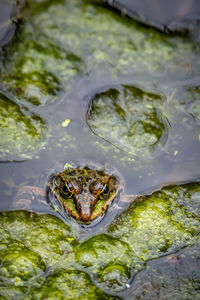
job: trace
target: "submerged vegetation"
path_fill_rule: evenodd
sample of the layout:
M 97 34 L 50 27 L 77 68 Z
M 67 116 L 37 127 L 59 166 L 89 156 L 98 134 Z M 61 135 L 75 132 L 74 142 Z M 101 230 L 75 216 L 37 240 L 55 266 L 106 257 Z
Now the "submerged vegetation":
M 93 99 L 92 104 L 87 117 L 87 122 L 92 130 L 101 137 L 107 140 L 120 149 L 132 154 L 139 152 L 140 154 L 149 154 L 163 147 L 167 139 L 168 131 L 168 126 L 166 118 L 162 113 L 161 109 L 163 105 L 164 100 L 161 95 L 142 91 L 142 90 L 135 87 L 127 86 L 123 86 L 122 91 L 114 89 L 104 92 L 98 95 Z
M 132 204 L 129 209 L 115 219 L 108 228 L 106 233 L 92 237 L 83 242 L 79 241 L 77 234 L 72 232 L 69 226 L 53 216 L 32 214 L 22 211 L 1 213 L 0 225 L 1 231 L 1 266 L 0 270 L 1 284 L 1 295 L 10 299 L 16 296 L 23 299 L 33 294 L 33 299 L 40 299 L 48 297 L 66 298 L 66 299 L 83 297 L 97 299 L 110 298 L 98 289 L 100 288 L 105 292 L 117 293 L 121 296 L 140 269 L 147 283 L 151 284 L 148 268 L 145 272 L 145 266 L 148 260 L 157 258 L 177 251 L 189 245 L 195 244 L 199 241 L 200 224 L 199 193 L 200 187 L 199 183 L 180 186 L 168 187 L 154 193 L 150 196 L 143 196 L 140 201 Z M 198 258 L 199 252 L 194 248 L 178 252 L 174 257 L 159 261 L 160 270 L 162 274 L 167 266 L 167 272 L 162 280 L 169 282 L 174 273 L 174 268 L 169 266 L 178 265 L 178 274 L 182 274 L 183 270 L 179 265 L 184 257 L 182 253 L 192 251 L 192 258 L 187 253 L 187 262 L 183 263 L 193 268 L 194 257 Z M 178 280 L 178 287 L 190 291 L 195 284 L 198 288 L 199 272 L 193 277 L 191 286 L 188 279 Z M 139 286 L 139 280 L 137 275 L 135 284 L 141 292 L 140 298 L 143 292 L 143 288 Z M 156 293 L 151 287 L 149 291 L 149 298 Z M 154 270 L 153 277 L 158 276 Z
M 34 114 L 29 112 L 27 108 L 23 106 L 20 106 L 16 103 L 3 94 L 0 94 L 0 123 L 1 129 L 0 133 L 1 145 L 0 154 L 1 160 L 5 161 L 13 158 L 12 157 L 28 159 L 35 153 L 44 145 L 44 138 L 46 131 L 46 127 L 44 121 L 38 116 Z

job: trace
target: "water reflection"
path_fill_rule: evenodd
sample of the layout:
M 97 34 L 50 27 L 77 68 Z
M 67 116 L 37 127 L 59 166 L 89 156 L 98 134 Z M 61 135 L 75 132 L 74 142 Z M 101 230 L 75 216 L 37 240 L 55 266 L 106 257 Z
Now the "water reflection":
M 0 189 L 0 211 L 23 209 L 35 212 L 53 214 L 68 224 L 80 241 L 88 240 L 89 246 L 98 241 L 104 243 L 109 250 L 111 260 L 114 249 L 117 260 L 120 256 L 119 249 L 124 251 L 129 270 L 120 265 L 105 266 L 105 272 L 98 275 L 108 284 L 110 273 L 120 280 L 116 285 L 122 284 L 123 289 L 131 275 L 131 261 L 129 248 L 116 237 L 112 249 L 106 234 L 109 224 L 117 219 L 117 215 L 128 209 L 137 196 L 151 193 L 165 185 L 185 183 L 200 180 L 200 141 L 199 100 L 200 66 L 199 53 L 192 42 L 185 36 L 172 35 L 168 36 L 152 29 L 140 26 L 127 18 L 123 19 L 113 11 L 109 11 L 99 3 L 79 0 L 69 1 L 45 1 L 34 3 L 29 2 L 30 7 L 26 8 L 26 20 L 21 28 L 19 40 L 11 47 L 5 50 L 0 85 L 2 97 L 2 117 L 5 121 L 0 123 L 2 136 L 0 147 L 11 154 L 7 159 L 2 154 Z M 101 221 L 90 226 L 81 226 L 74 220 L 67 218 L 52 208 L 46 200 L 46 185 L 50 176 L 63 170 L 66 163 L 77 165 L 78 160 L 87 165 L 99 165 L 115 169 L 121 180 L 123 188 L 119 198 L 114 201 Z M 130 121 L 141 118 L 141 109 L 134 110 L 135 105 L 139 107 L 147 104 L 145 111 L 149 122 L 149 98 L 149 91 L 158 96 L 153 112 L 158 125 L 157 146 L 152 155 L 147 155 L 146 146 L 150 141 L 150 135 L 144 148 L 137 152 L 133 151 L 134 140 L 127 140 L 126 131 L 120 136 L 124 143 L 117 147 L 114 140 L 116 136 L 114 131 L 119 124 L 119 118 L 127 114 Z M 94 129 L 94 124 L 90 124 L 95 133 L 93 133 L 87 123 L 87 113 L 94 103 L 99 110 L 95 96 L 105 93 L 113 88 L 116 94 L 121 96 L 121 102 L 115 98 L 110 104 L 111 108 L 103 122 Z M 114 120 L 113 106 L 117 112 L 117 119 L 111 131 L 109 122 Z M 13 135 L 16 131 L 21 142 L 15 147 Z M 133 95 L 139 91 L 140 96 L 137 104 Z M 35 145 L 30 132 L 32 128 L 36 138 Z M 11 135 L 8 135 L 8 127 L 6 122 L 11 123 Z M 101 266 L 102 258 L 100 254 L 100 260 L 96 260 L 97 267 Z M 129 94 L 128 106 L 125 100 L 125 93 Z M 139 144 L 144 136 L 138 135 L 137 140 Z M 97 117 L 101 120 L 101 106 Z M 162 119 L 158 116 L 157 111 L 162 112 Z M 27 155 L 23 156 L 26 149 L 30 150 Z M 194 194 L 195 206 L 198 199 Z M 81 256 L 79 268 L 83 265 Z M 106 132 L 106 137 L 102 133 L 102 129 Z M 31 187 L 28 191 L 23 186 Z M 15 197 L 20 190 L 19 198 Z M 140 223 L 142 230 L 143 218 Z M 120 106 L 116 108 L 116 102 Z M 96 277 L 95 271 L 92 276 Z
M 55 104 L 57 114 L 51 116 L 54 123 L 53 131 L 49 135 L 49 140 L 47 149 L 40 152 L 38 156 L 31 160 L 19 163 L 1 164 L 1 173 L 3 177 L 1 181 L 1 198 L 0 209 L 3 210 L 22 208 L 21 204 L 13 203 L 13 198 L 19 185 L 28 185 L 39 186 L 45 190 L 48 177 L 53 173 L 60 171 L 64 166 L 66 162 L 72 162 L 76 163 L 80 159 L 89 165 L 91 161 L 95 164 L 109 165 L 115 168 L 119 173 L 124 183 L 124 195 L 132 195 L 145 194 L 153 191 L 167 184 L 182 183 L 199 180 L 200 154 L 200 145 L 199 136 L 200 124 L 192 115 L 177 109 L 175 111 L 170 98 L 169 107 L 167 101 L 165 110 L 171 125 L 171 132 L 166 144 L 161 151 L 151 158 L 138 155 L 129 155 L 123 151 L 121 151 L 109 143 L 101 139 L 91 132 L 84 120 L 73 119 L 70 111 L 67 115 L 67 106 L 65 103 Z M 103 231 L 113 219 L 118 214 L 129 206 L 131 202 L 124 202 L 122 198 L 116 205 L 111 206 L 102 222 L 90 229 L 84 230 L 84 234 L 88 235 Z M 86 111 L 89 97 L 89 90 L 93 96 L 93 87 L 92 83 L 86 80 L 84 88 L 84 92 L 75 91 L 72 98 L 77 100 L 76 104 L 84 100 L 83 110 Z M 59 217 L 57 213 L 52 211 L 50 207 L 39 201 L 31 201 L 29 210 L 40 212 L 47 212 L 55 214 Z M 71 122 L 66 128 L 62 126 L 62 115 L 66 118 L 72 118 Z M 164 93 L 165 89 L 162 86 L 162 80 L 158 89 Z M 44 113 L 49 113 L 48 110 Z
M 12 1 L 1 0 L 0 7 L 0 49 L 12 39 L 14 35 L 17 23 L 17 16 L 19 3 L 16 3 L 18 2 L 14 0 Z
M 175 2 L 172 0 L 167 1 L 163 0 L 155 0 L 149 1 L 145 0 L 141 1 L 137 0 L 105 0 L 109 5 L 114 7 L 120 10 L 122 14 L 126 14 L 134 19 L 139 21 L 143 23 L 157 28 L 163 31 L 184 31 L 186 30 L 191 32 L 197 30 L 197 34 L 199 34 L 198 29 L 199 25 L 200 9 L 199 0 L 178 0 Z M 197 40 L 199 43 L 199 36 Z
M 72 104 L 59 103 L 55 103 L 56 114 L 51 114 L 50 111 L 54 110 L 53 106 L 44 111 L 44 116 L 49 115 L 49 123 L 53 123 L 53 131 L 49 131 L 49 140 L 47 150 L 39 153 L 39 157 L 31 161 L 24 162 L 20 164 L 10 164 L 4 171 L 5 163 L 1 166 L 4 178 L 9 177 L 13 170 L 23 170 L 17 172 L 17 183 L 19 183 L 19 177 L 21 177 L 21 183 L 30 181 L 29 184 L 44 186 L 47 178 L 55 168 L 56 162 L 65 162 L 73 160 L 82 159 L 86 161 L 94 161 L 115 166 L 125 180 L 128 194 L 138 194 L 154 186 L 158 186 L 163 183 L 172 182 L 190 181 L 198 177 L 199 173 L 200 149 L 199 132 L 200 126 L 198 121 L 189 114 L 173 107 L 173 99 L 167 103 L 165 108 L 171 127 L 171 133 L 164 148 L 153 158 L 145 158 L 140 155 L 128 155 L 112 146 L 107 142 L 102 140 L 91 133 L 84 120 L 90 95 L 93 95 L 94 89 L 91 77 L 91 81 L 86 80 L 82 92 L 76 91 L 69 96 L 77 101 L 74 102 L 81 107 L 80 114 L 73 115 L 72 111 L 67 112 Z M 67 128 L 62 127 L 62 121 L 66 118 L 73 119 Z M 162 80 L 159 89 L 162 93 L 166 92 Z M 7 199 L 7 209 L 12 207 L 12 201 Z M 37 179 L 44 177 L 43 181 Z M 170 86 L 168 82 L 168 90 Z
M 150 260 L 147 264 L 147 268 L 139 272 L 134 279 L 133 286 L 128 285 L 129 289 L 122 295 L 125 299 L 144 299 L 144 294 L 146 299 L 157 299 L 161 297 L 164 299 L 168 299 L 177 295 L 181 298 L 183 298 L 187 295 L 191 298 L 196 297 L 196 293 L 199 288 L 199 245 L 199 241 L 191 247 L 186 248 L 174 253 L 155 260 Z

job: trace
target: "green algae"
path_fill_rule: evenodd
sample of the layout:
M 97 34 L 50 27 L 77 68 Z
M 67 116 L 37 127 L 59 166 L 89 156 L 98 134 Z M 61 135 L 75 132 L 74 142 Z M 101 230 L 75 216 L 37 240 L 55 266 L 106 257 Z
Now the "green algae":
M 92 238 L 83 243 L 75 249 L 75 260 L 77 265 L 83 269 L 83 268 L 88 271 L 97 285 L 104 289 L 119 291 L 125 288 L 125 285 L 131 276 L 131 267 L 133 256 L 133 254 L 129 246 L 125 243 L 108 235 L 103 234 Z
M 136 120 L 136 134 L 147 132 L 147 138 L 134 140 L 132 148 L 132 141 L 126 130 L 122 137 L 123 142 L 119 147 L 135 154 L 135 148 L 139 148 L 146 154 L 162 148 L 165 144 L 166 130 L 166 115 L 162 115 L 163 105 L 162 97 L 154 92 L 150 93 L 149 86 L 157 88 L 158 78 L 179 81 L 188 77 L 191 73 L 199 74 L 200 66 L 199 56 L 192 44 L 187 38 L 162 34 L 152 29 L 139 26 L 128 18 L 124 18 L 111 11 L 97 1 L 29 0 L 18 36 L 18 40 L 4 51 L 6 58 L 1 69 L 1 80 L 0 87 L 4 92 L 1 103 L 8 103 L 9 111 L 4 104 L 1 108 L 6 117 L 4 121 L 9 123 L 9 127 L 2 127 L 5 139 L 1 160 L 24 159 L 30 158 L 43 147 L 46 130 L 45 119 L 52 138 L 47 148 L 56 147 L 59 159 L 65 157 L 69 146 L 75 156 L 82 155 L 82 148 L 76 145 L 74 131 L 72 137 L 61 125 L 66 118 L 72 120 L 70 126 L 74 124 L 74 116 L 59 115 L 49 120 L 54 112 L 54 104 L 73 101 L 73 97 L 69 97 L 69 93 L 74 89 L 81 95 L 87 94 L 87 86 L 76 84 L 80 77 L 88 77 L 99 91 L 106 82 L 101 77 L 109 78 L 107 84 L 116 80 L 118 86 L 118 77 L 122 76 L 131 77 L 128 81 L 129 87 L 124 89 L 127 94 L 139 93 L 141 101 L 137 103 Z M 109 296 L 106 292 L 121 296 L 122 291 L 135 284 L 134 277 L 149 266 L 149 260 L 155 259 L 152 264 L 155 280 L 163 284 L 159 269 L 153 269 L 155 263 L 158 258 L 185 247 L 196 241 L 199 236 L 199 183 L 185 186 L 167 188 L 148 197 L 142 198 L 140 203 L 134 204 L 111 224 L 106 233 L 97 235 L 80 242 L 68 226 L 52 216 L 33 216 L 25 212 L 5 212 L 0 215 L 0 297 L 7 299 L 116 299 L 118 296 Z M 199 118 L 198 105 L 199 93 L 196 89 L 188 89 L 188 96 L 178 98 L 177 110 L 182 109 Z M 193 287 L 198 289 L 198 270 L 196 275 L 189 277 L 179 286 L 183 291 L 172 292 L 175 283 L 170 280 L 165 292 L 169 289 L 171 296 L 175 295 L 180 298 Z M 116 124 L 125 124 L 129 108 L 112 100 L 110 113 L 115 112 Z M 97 146 L 104 155 L 109 154 L 110 149 L 99 139 Z M 83 145 L 86 149 L 87 137 L 90 136 L 89 128 L 84 128 L 85 132 Z M 151 83 L 146 87 L 143 78 L 147 73 Z M 195 104 L 191 101 L 188 111 L 188 100 L 194 94 Z M 133 113 L 132 96 L 130 96 L 130 106 Z M 124 299 L 131 299 L 131 294 L 127 293 Z M 15 145 L 15 134 L 20 137 Z M 106 122 L 112 121 L 109 113 Z M 178 156 L 178 151 L 175 147 L 174 156 Z M 119 137 L 120 130 L 116 132 L 117 127 L 114 132 Z M 67 112 L 65 105 L 61 110 Z M 99 158 L 96 153 L 92 158 Z M 101 106 L 99 114 L 104 111 Z M 193 295 L 198 296 L 194 290 Z
M 0 156 L 0 160 L 12 160 L 12 158 L 17 157 L 23 159 L 31 158 L 33 154 L 37 153 L 42 146 L 44 146 L 44 138 L 46 131 L 46 126 L 44 122 L 40 117 L 35 114 L 31 113 L 26 107 L 17 105 L 16 103 L 6 96 L 0 92 L 0 137 L 1 141 Z
M 24 249 L 20 249 L 19 254 L 18 252 L 17 254 L 15 249 L 15 253 L 6 254 L 3 258 L 3 266 L 1 269 L 1 276 L 5 278 L 12 278 L 12 280 L 16 286 L 21 285 L 23 281 L 27 280 L 32 277 L 33 277 L 42 272 L 45 270 L 45 265 L 40 256 L 31 251 Z
M 39 40 L 29 40 L 27 41 L 23 39 L 23 43 L 17 45 L 17 53 L 13 53 L 12 59 L 16 58 L 16 63 L 13 67 L 12 73 L 7 78 L 8 70 L 6 70 L 5 79 L 5 87 L 15 96 L 16 100 L 18 99 L 29 102 L 36 106 L 55 101 L 58 97 L 59 93 L 63 90 L 65 85 L 70 81 L 70 77 L 75 76 L 81 68 L 81 60 L 73 54 L 67 52 L 60 47 L 53 44 L 44 37 L 43 40 L 41 34 Z M 12 69 L 8 59 L 7 67 Z M 26 47 L 26 52 L 24 55 L 23 48 Z M 25 33 L 29 36 L 29 32 Z
M 66 118 L 72 120 L 81 118 L 82 113 L 75 112 L 67 116 L 68 111 L 71 106 L 69 102 L 74 100 L 70 93 L 74 91 L 82 97 L 87 96 L 87 84 L 78 84 L 80 79 L 89 79 L 90 84 L 98 88 L 110 82 L 117 81 L 123 76 L 134 78 L 133 86 L 137 89 L 135 82 L 143 82 L 143 89 L 149 91 L 145 86 L 146 80 L 151 88 L 156 86 L 159 78 L 171 77 L 175 80 L 187 78 L 189 72 L 198 72 L 199 68 L 198 54 L 189 39 L 182 37 L 164 35 L 152 29 L 140 26 L 128 18 L 123 18 L 98 1 L 88 1 L 76 0 L 72 2 L 43 0 L 38 2 L 29 0 L 22 13 L 22 22 L 15 42 L 4 50 L 5 57 L 2 61 L 0 89 L 10 96 L 17 105 L 23 103 L 32 111 L 47 123 L 48 131 L 46 138 L 51 149 L 53 143 L 62 149 L 75 148 L 71 137 L 68 133 L 61 131 L 60 127 L 56 128 L 58 122 L 62 123 Z M 114 138 L 117 134 L 117 146 L 129 153 L 135 153 L 135 148 L 141 148 L 140 154 L 152 153 L 152 149 L 160 149 L 165 143 L 167 137 L 165 119 L 159 108 L 146 106 L 141 117 L 137 121 L 136 126 L 132 126 L 130 132 L 126 129 L 123 135 L 124 141 L 118 141 L 118 135 L 122 134 L 122 130 L 116 130 Z M 7 144 L 6 151 L 11 153 L 10 160 L 29 159 L 38 151 L 33 151 L 28 154 L 18 151 L 18 157 L 11 148 L 11 144 Z M 57 115 L 52 119 L 51 105 L 55 104 L 69 103 L 68 107 L 58 108 L 63 112 L 63 116 Z M 102 148 L 106 151 L 110 151 L 111 147 L 101 140 L 97 141 L 93 139 L 91 143 L 98 148 Z M 129 147 L 134 133 L 136 146 Z M 142 140 L 136 137 L 141 133 L 145 133 Z M 56 142 L 49 142 L 57 136 Z M 84 110 L 88 103 L 83 102 Z M 24 142 L 18 142 L 18 148 Z M 35 148 L 35 146 L 30 143 L 30 147 Z M 121 124 L 117 118 L 118 126 Z M 57 130 L 58 134 L 52 134 Z M 110 117 L 106 122 L 110 122 Z
M 70 228 L 57 218 L 49 215 L 30 215 L 30 213 L 21 211 L 15 212 L 5 212 L 1 214 L 0 223 L 1 223 L 0 230 L 1 231 L 0 240 L 1 265 L 0 268 L 0 296 L 4 299 L 13 299 L 16 297 L 19 299 L 42 299 L 46 297 L 49 299 L 103 299 L 112 299 L 112 297 L 107 296 L 91 282 L 90 278 L 86 273 L 76 270 L 72 265 L 74 261 L 72 250 L 78 244 L 72 235 Z M 62 257 L 61 267 L 56 265 Z
M 16 239 L 20 242 L 26 247 L 32 251 L 39 254 L 45 263 L 46 266 L 50 266 L 56 262 L 62 255 L 64 251 L 71 251 L 73 247 L 75 242 L 70 229 L 65 225 L 62 221 L 58 220 L 52 216 L 48 215 L 39 216 L 35 214 L 33 218 L 31 218 L 30 213 L 28 213 L 21 211 L 20 212 L 2 213 L 1 217 L 2 231 L 6 231 L 9 236 L 7 243 L 9 245 L 9 240 Z
M 94 286 L 91 282 L 88 275 L 83 272 L 75 270 L 72 268 L 67 270 L 58 270 L 51 275 L 48 276 L 43 284 L 40 288 L 36 288 L 31 290 L 34 296 L 33 299 L 39 299 L 43 298 L 52 299 L 98 299 L 112 299 L 114 298 L 105 294 L 99 289 Z
M 60 220 L 53 216 L 47 215 L 33 215 L 25 211 L 7 212 L 1 213 L 0 224 L 0 250 L 1 256 L 0 279 L 0 294 L 6 298 L 12 299 L 16 296 L 22 298 L 22 293 L 28 297 L 33 294 L 32 299 L 54 298 L 63 299 L 79 298 L 84 299 L 110 299 L 106 292 L 114 292 L 116 296 L 126 292 L 127 287 L 137 286 L 141 274 L 146 274 L 149 281 L 149 274 L 158 279 L 158 283 L 168 279 L 169 272 L 165 274 L 167 278 L 162 277 L 156 268 L 157 260 L 183 248 L 190 252 L 190 246 L 199 241 L 200 227 L 199 193 L 200 189 L 200 183 L 193 183 L 184 185 L 167 187 L 148 196 L 143 196 L 137 199 L 137 203 L 132 204 L 129 209 L 116 218 L 107 229 L 107 233 L 97 235 L 81 241 L 77 241 L 78 235 Z M 184 290 L 190 289 L 191 284 L 198 284 L 198 270 L 197 274 L 190 283 L 190 277 L 186 280 Z M 149 263 L 154 270 L 149 272 Z M 173 259 L 169 260 L 169 264 L 174 263 Z M 131 286 L 130 281 L 136 278 Z M 131 299 L 131 291 L 129 299 Z
M 168 134 L 167 121 L 159 108 L 162 108 L 163 100 L 161 95 L 144 91 L 138 88 L 129 86 L 123 86 L 121 90 L 111 89 L 105 92 L 96 95 L 87 114 L 87 122 L 91 129 L 99 136 L 105 139 L 120 149 L 129 153 L 134 154 L 138 153 L 149 154 L 159 149 L 164 146 Z
M 199 196 L 199 184 L 183 185 L 183 186 L 168 187 L 154 193 L 150 196 L 146 197 L 141 197 L 141 203 L 139 198 L 136 200 L 140 202 L 132 205 L 129 210 L 116 219 L 110 227 L 108 231 L 113 236 L 118 238 L 128 244 L 131 249 L 135 254 L 133 262 L 133 266 L 136 270 L 140 269 L 147 259 L 157 257 L 166 253 L 175 251 L 181 247 L 188 245 L 198 238 L 200 231 L 200 216 L 196 204 L 197 199 Z
M 154 30 L 140 26 L 127 18 L 122 18 L 99 3 L 95 2 L 77 0 L 72 3 L 67 1 L 29 1 L 25 13 L 26 18 L 21 28 L 18 42 L 9 50 L 5 66 L 2 72 L 2 80 L 1 85 L 8 90 L 15 96 L 16 100 L 21 99 L 28 101 L 36 105 L 48 103 L 56 100 L 60 95 L 61 91 L 68 91 L 73 87 L 77 78 L 83 74 L 102 72 L 105 73 L 109 72 L 114 79 L 119 74 L 129 75 L 139 71 L 143 73 L 149 72 L 153 75 L 160 75 L 162 71 L 181 77 L 188 72 L 188 64 L 191 71 L 199 66 L 192 44 L 186 38 L 174 36 L 169 37 Z M 187 66 L 183 66 L 183 61 L 187 61 Z M 192 53 L 191 60 L 187 55 Z

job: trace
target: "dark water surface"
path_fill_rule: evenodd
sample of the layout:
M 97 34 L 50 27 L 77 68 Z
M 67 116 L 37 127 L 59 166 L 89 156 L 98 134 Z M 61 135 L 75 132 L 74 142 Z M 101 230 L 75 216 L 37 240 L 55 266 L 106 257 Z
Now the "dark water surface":
M 1 196 L 0 211 L 20 208 L 13 200 L 17 187 L 24 184 L 45 187 L 48 178 L 52 172 L 60 171 L 66 162 L 85 161 L 86 164 L 95 163 L 112 166 L 120 173 L 125 185 L 125 194 L 132 195 L 147 193 L 166 185 L 199 180 L 200 154 L 200 113 L 199 98 L 200 68 L 199 52 L 187 37 L 166 36 L 151 29 L 141 27 L 130 20 L 122 18 L 102 7 L 98 2 L 94 3 L 77 1 L 73 4 L 61 2 L 30 3 L 30 9 L 27 7 L 24 13 L 25 18 L 19 33 L 19 41 L 5 51 L 6 58 L 3 62 L 1 88 L 3 98 L 7 97 L 16 103 L 27 118 L 32 116 L 34 132 L 29 134 L 30 123 L 26 123 L 27 129 L 19 126 L 18 141 L 9 133 L 12 139 L 2 145 L 1 184 Z M 153 134 L 152 120 L 145 121 L 150 130 L 148 134 L 140 131 L 127 139 L 128 131 L 120 133 L 121 127 L 117 111 L 106 112 L 108 105 L 104 107 L 105 114 L 98 119 L 95 110 L 92 114 L 93 122 L 89 127 L 86 121 L 92 108 L 91 104 L 97 96 L 111 89 L 122 90 L 124 86 L 134 87 L 133 96 L 137 88 L 146 98 L 149 92 L 162 99 L 158 106 L 155 102 L 155 108 L 164 121 L 158 141 L 150 141 Z M 125 116 L 124 123 L 125 128 L 138 117 L 136 124 L 144 121 L 148 113 L 142 106 L 136 109 L 133 104 L 132 120 Z M 40 212 L 49 212 L 49 206 L 32 201 L 29 209 Z M 67 119 L 71 121 L 66 128 L 62 122 Z M 143 107 L 151 105 L 151 94 L 148 102 Z M 153 144 L 157 146 L 146 151 Z M 16 126 L 9 129 L 15 132 Z M 132 101 L 126 109 L 130 110 Z M 95 125 L 100 133 L 96 134 Z M 12 118 L 9 114 L 6 119 Z M 7 139 L 3 135 L 3 141 Z
M 125 17 L 121 17 L 114 11 L 110 11 L 98 1 L 30 1 L 22 13 L 22 23 L 18 31 L 17 40 L 5 48 L 3 53 L 0 85 L 1 117 L 0 211 L 5 211 L 23 209 L 36 212 L 54 214 L 70 225 L 76 222 L 64 219 L 45 202 L 34 198 L 28 205 L 14 200 L 19 187 L 25 185 L 39 186 L 45 190 L 47 180 L 51 174 L 62 170 L 65 163 L 106 166 L 121 176 L 124 187 L 123 195 L 135 195 L 148 194 L 170 184 L 179 184 L 200 181 L 200 57 L 198 48 L 189 37 L 177 34 L 166 35 L 151 28 L 144 27 Z M 122 197 L 108 211 L 104 219 L 98 224 L 88 228 L 81 228 L 83 240 L 104 232 L 116 216 L 129 207 L 131 203 Z M 135 295 L 134 288 L 131 288 L 131 294 Z M 171 18 L 167 14 L 165 22 Z M 157 264 L 163 264 L 162 258 Z
M 114 7 L 120 10 L 122 14 L 127 15 L 143 23 L 157 28 L 162 31 L 188 31 L 195 34 L 199 43 L 199 39 L 200 9 L 200 5 L 198 0 L 178 0 L 175 2 L 172 0 L 167 1 L 161 0 L 144 1 L 134 0 L 105 0 L 109 5 Z
M 12 38 L 14 34 L 16 28 L 17 22 L 17 17 L 18 9 L 17 2 L 13 0 L 14 1 L 10 0 L 12 1 L 1 0 L 0 7 L 0 47 L 1 47 L 8 43 Z

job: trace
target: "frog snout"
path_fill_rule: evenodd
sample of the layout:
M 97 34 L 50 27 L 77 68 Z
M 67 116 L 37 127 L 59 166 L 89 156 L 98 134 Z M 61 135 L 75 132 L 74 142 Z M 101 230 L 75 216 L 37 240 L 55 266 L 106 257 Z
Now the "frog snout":
M 80 220 L 84 222 L 89 222 L 90 220 L 90 216 L 87 214 L 81 214 L 80 216 Z
M 90 220 L 91 214 L 93 210 L 93 206 L 91 204 L 92 199 L 91 198 L 87 193 L 83 193 L 85 194 L 79 196 L 77 200 L 77 207 L 79 214 L 80 220 L 84 222 L 89 222 Z
M 89 207 L 83 207 L 85 208 L 80 208 L 79 214 L 80 216 L 80 220 L 84 222 L 86 222 L 90 221 L 91 212 Z

